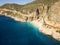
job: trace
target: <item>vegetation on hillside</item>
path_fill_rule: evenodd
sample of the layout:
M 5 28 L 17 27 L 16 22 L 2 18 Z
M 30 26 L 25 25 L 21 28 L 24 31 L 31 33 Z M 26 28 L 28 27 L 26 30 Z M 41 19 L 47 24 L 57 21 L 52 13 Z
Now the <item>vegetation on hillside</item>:
M 40 11 L 41 10 L 44 4 L 45 5 L 50 6 L 54 4 L 54 3 L 60 1 L 58 0 L 36 0 L 32 2 L 28 4 L 27 3 L 24 7 L 23 6 L 21 10 L 24 14 L 25 13 L 29 14 L 27 13 L 30 12 L 28 13 L 34 12 L 38 7 Z M 22 10 L 24 10 L 26 11 L 22 11 Z
M 19 11 L 25 14 L 28 14 L 33 12 L 36 11 L 37 7 L 41 12 L 43 4 L 46 5 L 51 5 L 60 0 L 36 0 L 32 2 L 25 5 L 12 4 L 7 3 L 7 4 L 2 5 L 0 8 L 6 8 L 7 9 Z
M 0 8 L 4 8 L 12 10 L 15 10 L 19 11 L 24 5 L 12 4 L 7 3 L 7 4 L 2 5 Z
M 55 4 L 53 3 L 60 1 L 58 0 L 36 0 L 30 4 L 37 4 L 41 3 L 47 5 Z

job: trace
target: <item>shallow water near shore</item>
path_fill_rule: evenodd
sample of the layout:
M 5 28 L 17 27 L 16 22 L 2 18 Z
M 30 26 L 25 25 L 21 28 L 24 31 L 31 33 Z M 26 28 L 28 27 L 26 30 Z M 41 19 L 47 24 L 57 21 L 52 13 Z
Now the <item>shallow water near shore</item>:
M 40 32 L 39 32 L 38 28 L 37 28 L 32 24 L 29 22 L 20 22 L 16 21 L 13 19 L 9 17 L 4 16 L 0 16 L 0 45 L 60 45 L 60 42 L 54 39 L 50 36 L 48 36 Z

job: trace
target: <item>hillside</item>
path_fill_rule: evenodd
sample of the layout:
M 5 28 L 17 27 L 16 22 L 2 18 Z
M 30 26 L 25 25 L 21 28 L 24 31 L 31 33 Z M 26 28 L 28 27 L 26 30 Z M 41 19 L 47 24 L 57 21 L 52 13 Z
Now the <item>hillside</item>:
M 49 11 L 51 7 L 57 2 L 59 2 L 59 0 L 36 0 L 32 2 L 25 5 L 12 4 L 10 4 L 8 3 L 1 6 L 0 7 L 0 14 L 2 14 L 7 15 L 5 14 L 9 15 L 21 17 L 21 16 L 20 12 L 21 13 L 25 15 L 26 14 L 27 15 L 31 14 L 35 12 L 36 14 L 36 9 L 38 9 L 40 13 L 40 15 L 46 15 L 43 13 L 49 13 L 47 14 L 51 13 Z M 49 10 L 47 9 L 49 8 Z M 44 9 L 43 10 L 43 8 L 44 8 Z M 52 9 L 51 8 L 51 10 L 52 10 Z M 47 11 L 49 12 L 46 12 Z M 49 7 L 48 7 L 48 6 L 49 6 Z
M 20 11 L 20 9 L 25 5 L 13 4 L 7 3 L 1 6 L 0 7 L 0 8 L 4 8 L 12 10 L 15 10 Z
M 53 3 L 60 1 L 58 0 L 36 0 L 33 2 L 31 3 L 34 4 L 32 3 L 37 4 L 41 3 L 47 5 L 55 4 Z
M 54 24 L 51 23 L 51 25 L 57 26 L 55 27 L 60 27 L 60 0 L 58 3 L 57 1 L 54 5 L 53 4 L 49 10 L 48 14 L 47 12 L 47 17 L 50 22 L 54 22 L 52 23 Z
M 32 12 L 36 11 L 37 8 L 39 8 L 39 10 L 42 10 L 43 5 L 48 5 L 46 6 L 50 5 L 50 6 L 56 2 L 60 1 L 58 0 L 36 0 L 32 2 L 25 5 L 12 4 L 7 3 L 7 4 L 2 5 L 0 8 L 4 8 L 12 10 L 16 10 L 21 12 L 25 14 L 32 13 Z
M 47 5 L 48 6 L 52 6 L 54 3 L 60 1 L 58 0 L 36 0 L 32 2 L 27 4 L 23 7 L 22 8 L 21 10 L 26 10 L 21 12 L 25 13 L 29 14 L 27 13 L 31 13 L 35 11 L 36 11 L 37 7 L 41 12 L 43 9 L 42 10 L 43 6 Z

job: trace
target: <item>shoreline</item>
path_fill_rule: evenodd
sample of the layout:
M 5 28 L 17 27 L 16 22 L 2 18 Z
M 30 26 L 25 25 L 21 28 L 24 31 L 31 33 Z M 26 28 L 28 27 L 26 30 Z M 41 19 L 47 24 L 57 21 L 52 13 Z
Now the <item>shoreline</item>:
M 30 21 L 26 21 L 28 22 L 32 24 L 34 26 L 41 32 L 47 35 L 49 35 L 53 37 L 55 39 L 60 41 L 60 33 L 57 33 L 55 29 L 47 26 L 45 25 L 44 24 L 43 19 L 39 20 L 41 21 L 36 20 Z M 4 15 L 5 16 L 12 18 L 17 21 L 23 22 L 27 22 L 24 20 L 17 17 L 10 16 Z
M 56 28 L 55 30 L 54 28 L 43 25 L 44 24 L 42 19 L 41 21 L 36 20 L 34 21 L 31 22 L 31 23 L 38 28 L 40 32 L 44 33 L 44 34 L 52 36 L 53 38 L 60 41 L 60 33 L 56 32 Z

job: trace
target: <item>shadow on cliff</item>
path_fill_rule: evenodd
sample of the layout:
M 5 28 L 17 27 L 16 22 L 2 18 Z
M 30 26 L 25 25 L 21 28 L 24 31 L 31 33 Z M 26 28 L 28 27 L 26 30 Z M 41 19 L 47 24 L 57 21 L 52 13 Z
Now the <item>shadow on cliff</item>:
M 0 45 L 48 45 L 48 44 L 51 45 L 59 45 L 60 43 L 60 42 L 54 39 L 53 38 L 43 34 L 42 33 L 38 31 L 39 30 L 32 25 L 28 25 L 31 23 L 24 22 L 20 22 L 16 21 L 13 19 L 9 17 L 4 16 L 0 16 Z M 50 43 L 51 44 L 49 44 L 49 43 Z

